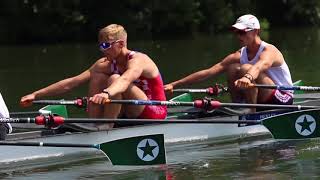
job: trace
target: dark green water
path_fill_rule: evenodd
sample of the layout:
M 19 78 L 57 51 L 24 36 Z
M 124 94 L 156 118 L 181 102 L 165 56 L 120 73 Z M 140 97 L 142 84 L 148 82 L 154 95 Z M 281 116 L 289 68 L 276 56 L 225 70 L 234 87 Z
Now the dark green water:
M 96 179 L 165 179 L 167 175 L 175 179 L 211 179 L 215 178 L 234 179 L 252 179 L 319 178 L 319 143 L 314 141 L 284 142 L 277 142 L 261 141 L 255 142 L 217 146 L 211 146 L 209 142 L 173 148 L 168 152 L 169 167 L 140 169 L 124 169 L 112 167 L 101 158 L 61 165 L 10 171 L 0 174 L 0 176 L 10 179 L 85 179 L 89 178 Z M 21 109 L 18 104 L 20 97 L 37 89 L 64 78 L 78 74 L 93 64 L 100 54 L 96 43 L 90 44 L 70 44 L 7 46 L 0 46 L 1 61 L 0 72 L 0 89 L 11 111 L 32 110 L 30 109 Z M 214 36 L 202 36 L 178 40 L 129 42 L 129 48 L 147 53 L 159 65 L 164 81 L 167 83 L 189 73 L 212 65 L 228 54 L 239 48 L 237 40 L 230 32 Z M 302 28 L 300 29 L 275 29 L 263 35 L 266 41 L 275 45 L 282 51 L 291 71 L 294 80 L 302 79 L 306 85 L 320 86 L 318 77 L 320 52 L 320 29 L 312 29 Z M 87 86 L 83 86 L 70 93 L 62 96 L 67 99 L 86 95 Z M 216 82 L 225 83 L 224 76 L 196 85 L 192 87 L 205 87 Z

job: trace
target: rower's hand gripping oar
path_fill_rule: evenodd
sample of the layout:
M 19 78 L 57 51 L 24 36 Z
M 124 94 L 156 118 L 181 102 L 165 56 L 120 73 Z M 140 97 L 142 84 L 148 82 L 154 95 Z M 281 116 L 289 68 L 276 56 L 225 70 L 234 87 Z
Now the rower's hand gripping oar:
M 320 87 L 310 86 L 287 86 L 273 85 L 257 84 L 252 84 L 251 87 L 261 88 L 270 89 L 287 90 L 295 90 L 312 91 L 320 91 Z
M 30 146 L 53 147 L 60 147 L 83 148 L 94 148 L 102 151 L 109 159 L 113 165 L 131 165 L 135 166 L 139 165 L 151 165 L 166 164 L 166 157 L 164 141 L 164 134 L 155 134 L 153 135 L 148 135 L 132 137 L 107 142 L 99 144 L 83 144 L 61 143 L 33 142 L 27 142 L 5 141 L 0 141 L 0 145 L 11 146 Z

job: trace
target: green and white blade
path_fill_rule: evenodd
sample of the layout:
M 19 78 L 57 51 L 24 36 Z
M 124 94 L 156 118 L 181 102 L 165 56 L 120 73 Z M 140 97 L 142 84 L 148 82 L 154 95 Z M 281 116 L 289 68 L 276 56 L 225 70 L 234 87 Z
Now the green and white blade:
M 271 117 L 263 120 L 262 123 L 271 133 L 275 139 L 296 139 L 315 138 L 320 137 L 320 109 L 313 109 L 311 110 L 306 110 L 291 112 Z
M 48 105 L 44 107 L 39 110 L 40 113 L 45 115 L 49 114 L 53 114 L 58 115 L 63 117 L 68 118 L 68 112 L 66 106 L 67 105 Z
M 130 165 L 134 166 L 139 165 L 153 165 L 166 164 L 166 157 L 164 141 L 164 134 L 156 134 L 154 135 L 149 135 L 133 137 L 112 141 L 100 144 L 100 148 L 108 157 L 113 165 Z

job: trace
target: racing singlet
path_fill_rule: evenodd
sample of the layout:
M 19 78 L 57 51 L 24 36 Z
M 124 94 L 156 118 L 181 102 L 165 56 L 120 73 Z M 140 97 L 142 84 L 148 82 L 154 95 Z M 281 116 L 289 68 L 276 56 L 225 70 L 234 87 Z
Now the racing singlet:
M 165 101 L 166 99 L 163 83 L 160 73 L 156 77 L 152 78 L 148 78 L 141 76 L 135 81 L 134 80 L 134 84 L 142 90 L 146 95 L 149 100 L 154 100 Z M 166 106 L 162 106 L 146 105 L 144 110 L 139 117 L 139 118 L 146 119 L 162 119 L 166 118 L 167 112 L 167 108 Z M 116 61 L 114 59 L 111 64 L 111 73 L 114 74 L 121 74 L 116 65 Z M 128 60 L 132 59 L 132 56 L 136 53 L 135 51 L 131 51 L 127 57 L 127 61 Z

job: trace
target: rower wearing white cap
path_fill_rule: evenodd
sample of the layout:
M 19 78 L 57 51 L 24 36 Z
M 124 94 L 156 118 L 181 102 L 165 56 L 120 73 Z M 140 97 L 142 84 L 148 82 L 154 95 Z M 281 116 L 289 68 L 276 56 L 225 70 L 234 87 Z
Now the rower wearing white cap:
M 279 85 L 292 86 L 291 74 L 282 54 L 275 46 L 261 40 L 260 35 L 260 24 L 257 18 L 252 15 L 248 14 L 239 17 L 234 25 L 232 25 L 231 29 L 236 35 L 242 47 L 241 49 L 228 55 L 218 63 L 206 69 L 198 71 L 181 79 L 168 84 L 164 87 L 167 91 L 171 91 L 175 88 L 179 86 L 190 84 L 214 77 L 224 72 L 227 72 L 228 84 L 231 94 L 232 102 L 238 102 L 244 99 L 248 103 L 259 103 L 282 104 L 293 104 L 293 98 L 292 91 L 285 91 L 266 89 L 249 88 L 253 83 L 260 84 Z

